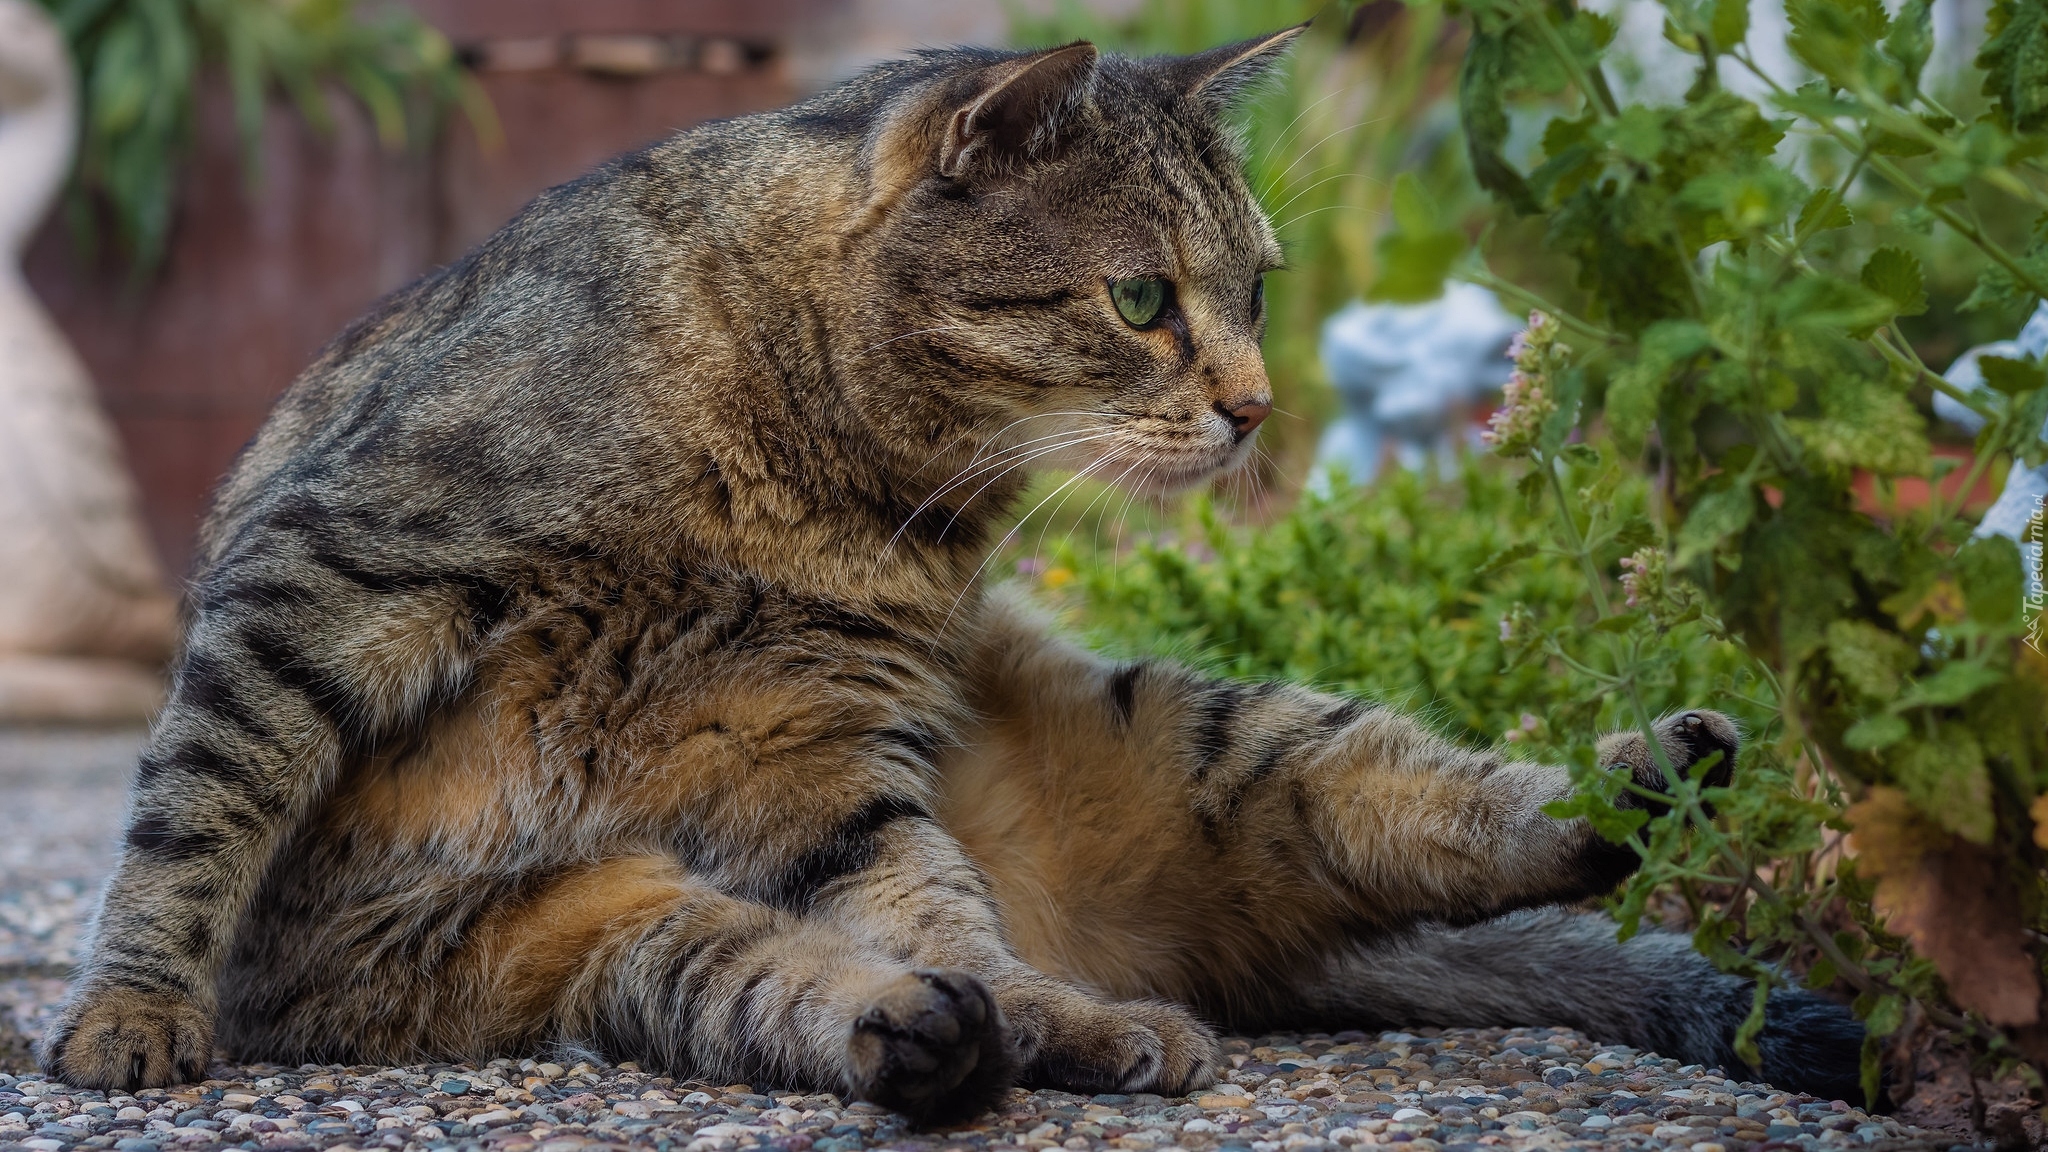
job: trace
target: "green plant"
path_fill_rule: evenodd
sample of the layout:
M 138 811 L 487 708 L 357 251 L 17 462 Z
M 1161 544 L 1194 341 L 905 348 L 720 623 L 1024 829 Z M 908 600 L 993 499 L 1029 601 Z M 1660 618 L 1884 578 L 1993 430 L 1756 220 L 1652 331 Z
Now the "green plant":
M 1391 209 L 1369 261 L 1338 244 L 1306 254 L 1322 311 L 1360 285 L 1385 299 L 1421 299 L 1457 275 L 1540 313 L 1495 436 L 1501 454 L 1528 461 L 1506 506 L 1469 469 L 1457 500 L 1373 546 L 1375 528 L 1411 487 L 1304 507 L 1253 537 L 1199 520 L 1203 560 L 1165 546 L 1072 553 L 1078 614 L 1107 642 L 1149 647 L 1164 632 L 1198 636 L 1195 659 L 1235 674 L 1288 674 L 1434 706 L 1444 726 L 1489 739 L 1523 709 L 1540 719 L 1531 743 L 1573 765 L 1582 791 L 1569 807 L 1645 857 L 1615 906 L 1626 931 L 1659 909 L 1683 916 L 1704 954 L 1767 985 L 1797 979 L 1852 994 L 1869 1027 L 1865 1077 L 1874 1090 L 1885 1047 L 1930 1024 L 1971 1045 L 1982 1069 L 2015 1072 L 2040 1089 L 2048 1052 L 2042 970 L 2048 911 L 2048 661 L 2023 603 L 2021 555 L 2008 539 L 1974 538 L 1965 500 L 1978 479 L 2047 458 L 2048 372 L 2034 362 L 1990 361 L 1985 392 L 1957 394 L 1925 359 L 2013 329 L 2048 285 L 2048 3 L 1996 0 L 1985 50 L 1959 92 L 1923 82 L 1933 40 L 1927 0 L 1906 0 L 1893 16 L 1873 0 L 1791 0 L 1792 49 L 1813 81 L 1781 85 L 1750 54 L 1747 0 L 1656 0 L 1696 73 L 1683 100 L 1660 104 L 1616 95 L 1611 22 L 1566 0 L 1417 0 L 1410 13 L 1444 12 L 1465 24 L 1466 50 L 1455 88 L 1469 171 L 1439 167 L 1393 179 L 1371 204 Z M 1751 727 L 1744 768 L 1726 790 L 1677 780 L 1670 813 L 1648 822 L 1611 804 L 1622 782 L 1593 762 L 1590 738 L 1604 724 L 1646 725 L 1666 706 L 1731 705 Z M 1928 405 L 1941 390 L 1987 418 L 1967 461 L 1931 453 Z M 1897 500 L 1902 482 L 1947 477 L 1928 500 Z M 1499 610 L 1507 643 L 1489 649 L 1477 624 Z M 1466 178 L 1492 194 L 1490 214 L 1459 198 Z M 1287 138 L 1254 116 L 1253 151 Z M 1723 85 L 1723 71 L 1742 74 L 1761 103 Z M 1162 21 L 1180 6 L 1156 0 L 1144 11 Z M 1762 999 L 1740 1045 L 1749 1056 Z
M 1847 983 L 1871 1029 L 1865 1083 L 1875 1091 L 1880 1041 L 1918 1014 L 1971 1039 L 1986 1058 L 2038 1081 L 2048 1055 L 2042 1012 L 2043 842 L 2035 821 L 2048 780 L 2048 665 L 2026 635 L 2019 550 L 2003 537 L 1973 539 L 1958 495 L 1883 513 L 1857 501 L 1856 480 L 1939 476 L 1920 406 L 1931 388 L 1951 393 L 1987 417 L 1960 492 L 1989 469 L 2047 458 L 2048 376 L 2037 363 L 1990 361 L 1991 389 L 1965 396 L 1924 365 L 1898 324 L 1927 306 L 1921 260 L 1905 247 L 1862 248 L 1846 232 L 1869 188 L 1973 246 L 1984 269 L 1968 306 L 2022 307 L 2048 292 L 2048 192 L 2044 186 L 2048 11 L 2036 2 L 1998 2 L 1979 66 L 1989 108 L 1967 124 L 1919 84 L 1932 41 L 1927 3 L 1908 0 L 1895 19 L 1870 0 L 1792 0 L 1792 51 L 1818 78 L 1794 90 L 1778 84 L 1749 54 L 1747 0 L 1662 0 L 1669 38 L 1698 59 L 1697 79 L 1681 104 L 1621 103 L 1601 70 L 1613 29 L 1601 16 L 1541 0 L 1460 0 L 1472 36 L 1459 91 L 1473 173 L 1508 211 L 1542 221 L 1545 246 L 1574 270 L 1578 316 L 1489 271 L 1482 242 L 1458 273 L 1556 317 L 1521 364 L 1542 402 L 1502 418 L 1525 429 L 1502 448 L 1531 458 L 1525 489 L 1556 521 L 1555 548 L 1581 565 L 1591 626 L 1611 641 L 1601 690 L 1627 698 L 1637 725 L 1654 717 L 1640 675 L 1675 621 L 1696 618 L 1740 641 L 1778 714 L 1758 757 L 1805 788 L 1779 803 L 1738 784 L 1710 820 L 1696 782 L 1680 781 L 1673 813 L 1639 831 L 1608 804 L 1621 782 L 1583 762 L 1577 811 L 1642 849 L 1646 866 L 1628 889 L 1624 918 L 1666 884 L 1691 897 L 1701 949 L 1726 966 L 1773 980 L 1794 957 L 1814 984 Z M 1655 470 L 1659 515 L 1638 519 L 1563 480 L 1571 459 L 1619 473 Z M 1985 225 L 1978 204 L 2018 204 L 2042 216 L 2025 248 L 2002 245 Z M 1618 583 L 1652 588 L 1622 605 L 1596 545 L 1626 533 L 1644 542 Z M 1521 105 L 1548 115 L 1536 156 L 1509 156 L 1508 110 Z M 1771 112 L 1721 85 L 1724 62 L 1768 90 Z M 1832 156 L 1830 181 L 1813 188 L 1786 154 Z M 1606 453 L 1572 441 L 1599 418 L 1613 437 Z
M 79 67 L 83 98 L 82 144 L 74 185 L 73 216 L 89 238 L 103 210 L 119 248 L 143 274 L 160 262 L 171 228 L 180 169 L 192 145 L 199 83 L 208 70 L 218 68 L 232 96 L 245 170 L 253 182 L 259 177 L 262 122 L 272 92 L 285 92 L 309 125 L 324 133 L 332 125 L 326 90 L 337 84 L 363 105 L 385 147 L 396 148 L 431 137 L 448 107 L 460 105 L 487 141 L 497 130 L 487 101 L 440 34 L 403 8 L 391 5 L 367 15 L 351 0 L 44 0 L 63 31 Z
M 1507 738 L 1546 753 L 1568 748 L 1573 734 L 1631 723 L 1618 701 L 1602 698 L 1575 665 L 1599 658 L 1600 645 L 1572 636 L 1584 594 L 1578 567 L 1562 556 L 1531 557 L 1548 532 L 1527 514 L 1507 470 L 1489 459 L 1467 459 L 1454 482 L 1437 484 L 1398 469 L 1370 489 L 1337 488 L 1330 497 L 1306 495 L 1286 516 L 1258 530 L 1228 523 L 1208 500 L 1198 501 L 1169 529 L 1149 534 L 1125 554 L 1071 538 L 1049 556 L 1040 578 L 1099 646 L 1136 654 L 1167 655 L 1236 678 L 1284 678 L 1361 695 L 1422 713 L 1449 736 L 1483 743 Z M 1652 707 L 1673 708 L 1704 699 L 1730 699 L 1753 691 L 1740 651 L 1693 626 L 1676 629 L 1661 651 L 1668 657 L 1649 681 Z M 1559 657 L 1503 667 L 1538 634 L 1565 638 Z M 1650 487 L 1642 479 L 1614 477 L 1613 503 L 1641 514 Z M 1737 701 L 1733 710 L 1753 723 L 1769 716 Z M 1600 553 L 1611 564 L 1627 553 L 1609 541 Z

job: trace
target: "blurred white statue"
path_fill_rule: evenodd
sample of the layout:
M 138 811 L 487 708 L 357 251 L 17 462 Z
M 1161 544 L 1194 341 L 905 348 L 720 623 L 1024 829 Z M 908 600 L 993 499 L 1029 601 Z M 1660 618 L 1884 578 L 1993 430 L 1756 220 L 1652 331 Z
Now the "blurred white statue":
M 2037 537 L 2030 538 L 2029 521 L 2040 513 L 2048 493 L 2048 464 L 2030 469 L 2015 460 L 1999 498 L 1980 520 L 1975 536 L 2002 535 L 2019 542 L 2026 571 L 2038 582 L 2042 570 L 2041 547 Z M 2036 309 L 2016 339 L 1975 346 L 1958 357 L 1944 374 L 1949 383 L 1964 391 L 1976 391 L 1986 385 L 1979 359 L 1984 356 L 2023 360 L 2038 359 L 2048 352 L 2048 302 L 2042 302 Z M 1947 394 L 1936 392 L 1933 403 L 1937 416 L 1973 434 L 1981 430 L 1986 418 Z M 2048 423 L 2044 423 L 2041 434 L 2048 439 Z
M 1322 435 L 1310 484 L 1317 492 L 1327 492 L 1331 470 L 1340 469 L 1356 484 L 1375 479 L 1387 453 L 1409 470 L 1420 470 L 1433 455 L 1444 468 L 1475 430 L 1470 419 L 1475 406 L 1504 385 L 1512 367 L 1504 354 L 1510 339 L 1524 324 L 1505 310 L 1489 290 L 1453 281 L 1439 299 L 1419 305 L 1353 303 L 1332 316 L 1322 329 L 1321 356 L 1328 378 L 1342 400 L 1343 411 Z
M 76 81 L 63 39 L 41 5 L 31 0 L 0 0 L 0 721 L 139 721 L 152 711 L 161 695 L 161 668 L 175 636 L 175 607 L 138 517 L 136 494 L 124 468 L 113 430 L 97 406 L 86 369 L 31 292 L 21 272 L 20 257 L 68 175 L 77 127 Z

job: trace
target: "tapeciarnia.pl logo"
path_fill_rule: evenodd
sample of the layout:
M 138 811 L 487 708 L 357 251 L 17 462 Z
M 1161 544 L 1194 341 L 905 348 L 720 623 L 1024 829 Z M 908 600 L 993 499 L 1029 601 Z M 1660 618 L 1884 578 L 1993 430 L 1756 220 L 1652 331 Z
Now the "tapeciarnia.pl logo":
M 2038 652 L 2044 652 L 2044 628 L 2048 628 L 2048 615 L 2044 615 L 2044 588 L 2044 557 L 2048 555 L 2048 515 L 2044 515 L 2044 497 L 2036 494 L 2033 498 L 2033 511 L 2027 523 L 2022 543 L 2032 546 L 2028 551 L 2029 571 L 2026 585 L 2025 610 L 2026 642 Z

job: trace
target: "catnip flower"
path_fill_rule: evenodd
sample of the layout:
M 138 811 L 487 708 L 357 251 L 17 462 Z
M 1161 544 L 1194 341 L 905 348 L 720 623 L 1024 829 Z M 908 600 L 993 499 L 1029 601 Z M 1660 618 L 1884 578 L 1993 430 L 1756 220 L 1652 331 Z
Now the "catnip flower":
M 1518 742 L 1528 738 L 1536 733 L 1540 725 L 1540 719 L 1533 714 L 1525 712 L 1520 715 L 1520 722 L 1518 727 L 1509 729 L 1504 735 L 1504 739 L 1509 742 Z
M 1536 637 L 1535 619 L 1530 609 L 1519 601 L 1511 605 L 1499 622 L 1499 639 L 1502 644 L 1511 646 L 1531 641 Z
M 1555 318 L 1539 310 L 1531 313 L 1527 327 L 1512 338 L 1507 355 L 1516 364 L 1503 390 L 1501 405 L 1493 414 L 1482 440 L 1504 457 L 1526 456 L 1534 449 L 1543 424 L 1557 409 L 1552 386 L 1552 374 L 1563 364 L 1565 349 L 1558 341 L 1560 326 Z
M 1625 595 L 1625 606 L 1632 608 L 1661 601 L 1665 594 L 1665 566 L 1663 552 L 1655 547 L 1645 546 L 1619 562 L 1623 572 L 1620 578 L 1621 587 Z

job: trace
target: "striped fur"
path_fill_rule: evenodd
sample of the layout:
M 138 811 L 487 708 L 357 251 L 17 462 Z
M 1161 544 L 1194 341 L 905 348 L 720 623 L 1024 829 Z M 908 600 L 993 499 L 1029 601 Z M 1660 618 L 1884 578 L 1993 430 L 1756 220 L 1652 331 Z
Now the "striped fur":
M 1220 684 L 1165 665 L 1115 666 L 1061 642 L 976 578 L 1003 516 L 1034 467 L 1060 464 L 1163 492 L 1235 467 L 1252 445 L 1237 411 L 1266 403 L 1259 280 L 1279 251 L 1244 182 L 1220 105 L 1285 47 L 1288 33 L 1188 59 L 1126 60 L 1078 44 L 1034 55 L 952 50 L 886 66 L 804 105 L 694 130 L 549 193 L 465 259 L 386 301 L 336 340 L 291 388 L 222 487 L 206 528 L 170 703 L 142 755 L 123 859 L 104 896 L 89 960 L 44 1045 L 45 1064 L 70 1083 L 129 1086 L 200 1077 L 213 1051 L 278 1061 L 470 1058 L 570 1042 L 686 1074 L 829 1087 L 935 1122 L 976 1112 L 1018 1079 L 1084 1089 L 1186 1091 L 1213 1077 L 1212 1021 L 1247 1023 L 1350 1000 L 1327 987 L 1336 958 L 1425 921 L 1466 922 L 1610 888 L 1635 857 L 1539 810 L 1568 787 L 1561 772 L 1453 747 L 1394 714 L 1287 686 Z M 1172 279 L 1172 307 L 1143 329 L 1120 320 L 1107 284 L 1141 274 Z M 1723 720 L 1698 713 L 1672 722 L 1677 760 L 1735 744 Z M 1656 781 L 1641 747 L 1615 752 Z

